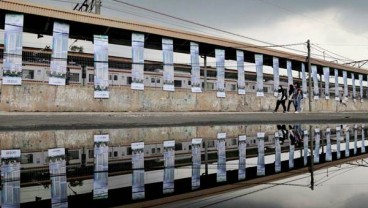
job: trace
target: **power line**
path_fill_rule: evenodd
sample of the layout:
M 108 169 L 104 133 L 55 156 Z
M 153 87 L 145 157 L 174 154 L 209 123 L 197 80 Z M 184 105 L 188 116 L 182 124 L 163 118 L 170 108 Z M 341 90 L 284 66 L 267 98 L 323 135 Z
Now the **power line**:
M 338 54 L 330 51 L 315 44 L 312 44 L 312 46 L 314 46 L 320 49 L 328 52 L 334 55 L 345 59 L 351 61 L 355 61 L 353 60 Z

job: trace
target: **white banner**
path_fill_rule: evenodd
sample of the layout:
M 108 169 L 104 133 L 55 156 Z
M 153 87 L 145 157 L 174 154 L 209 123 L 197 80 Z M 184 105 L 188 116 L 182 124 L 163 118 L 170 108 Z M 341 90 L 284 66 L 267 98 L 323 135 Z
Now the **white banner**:
M 7 85 L 22 85 L 22 55 L 23 33 L 23 22 L 24 16 L 21 14 L 5 14 L 4 43 L 3 66 L 3 77 L 2 84 Z
M 294 157 L 295 145 L 290 145 L 289 148 L 290 148 L 289 151 L 289 169 L 293 169 L 294 167 Z
M 357 128 L 357 124 L 355 124 L 354 127 L 354 149 L 353 154 L 356 155 L 357 153 L 357 145 L 358 137 L 357 133 L 358 129 Z
M 338 70 L 336 69 L 334 69 L 335 81 L 335 100 L 338 101 L 340 100 L 339 84 L 338 77 Z
M 246 177 L 246 147 L 247 149 L 246 136 L 244 135 L 240 135 L 242 136 L 239 136 L 238 148 L 239 154 L 239 163 L 238 176 L 238 180 L 244 180 Z
M 134 150 L 144 149 L 144 142 L 138 142 L 134 143 L 131 143 L 131 149 Z
M 94 171 L 93 192 L 93 198 L 96 199 L 104 199 L 108 198 L 108 162 L 109 146 L 108 148 L 109 135 L 94 135 Z
M 50 65 L 50 71 L 49 84 L 52 85 L 65 85 L 66 83 L 66 74 L 68 49 L 69 29 L 69 25 L 64 23 L 54 22 L 53 34 L 52 59 Z
M 341 150 L 340 145 L 341 141 L 340 143 L 341 139 L 341 128 L 342 127 L 338 126 L 336 128 L 336 151 L 337 155 L 336 158 L 339 159 L 341 158 Z
M 50 149 L 48 150 L 49 160 L 49 168 L 51 184 L 51 200 L 52 206 L 50 207 L 68 207 L 67 183 L 66 176 L 66 170 L 65 149 L 63 148 L 57 148 L 55 149 Z
M 324 78 L 325 86 L 325 99 L 327 99 L 328 101 L 330 93 L 329 90 L 329 86 L 330 82 L 329 81 L 330 73 L 329 69 L 330 71 L 329 67 L 323 67 Z
M 343 75 L 344 89 L 344 98 L 342 99 L 347 100 L 348 100 L 348 91 L 347 76 L 347 72 L 345 71 L 343 71 Z
M 21 203 L 20 198 L 20 170 L 21 166 L 20 161 L 21 160 L 20 155 L 20 150 L 1 150 L 1 169 L 0 167 L 1 175 L 1 187 L 0 191 L 1 195 L 0 205 L 4 208 L 19 208 Z
M 109 135 L 107 134 L 103 134 L 105 135 L 94 135 L 94 142 L 108 142 L 109 140 Z
M 273 57 L 273 69 L 274 85 L 273 84 L 274 91 L 273 89 L 274 93 L 274 96 L 277 96 L 278 94 L 278 89 L 280 80 L 279 77 L 279 58 L 275 57 Z
M 108 56 L 108 36 L 100 35 L 94 35 L 94 62 L 95 72 L 94 87 L 95 91 L 94 94 L 94 98 L 109 98 L 109 87 Z
M 359 74 L 359 80 L 360 94 L 360 101 L 363 102 L 363 75 L 361 74 Z
M 304 156 L 304 166 L 306 166 L 308 162 L 308 148 L 309 134 L 307 130 L 304 130 L 303 138 L 303 142 Z
M 307 83 L 306 76 L 305 67 L 304 63 L 301 63 L 302 73 L 302 89 L 303 97 L 306 98 L 308 93 L 307 87 Z
M 201 163 L 201 147 L 202 139 L 198 138 L 194 139 L 192 139 L 192 181 L 191 179 L 192 185 L 192 190 L 194 190 L 200 188 L 200 181 Z
M 173 40 L 171 39 L 166 38 L 162 38 L 162 42 L 163 62 L 163 69 L 164 67 L 163 74 L 163 90 L 168 91 L 175 91 L 174 84 L 174 70 L 173 51 Z
M 238 94 L 245 94 L 245 79 L 244 62 L 244 52 L 239 50 L 236 51 L 237 57 L 237 61 L 238 79 Z
M 221 49 L 215 49 L 216 62 L 217 76 L 217 80 L 216 84 L 217 88 L 217 97 L 223 98 L 226 96 L 225 91 L 225 51 Z
M 313 95 L 314 95 L 314 99 L 317 100 L 318 100 L 320 95 L 319 90 L 318 81 L 317 66 L 313 65 L 311 66 L 312 70 L 312 76 L 314 84 Z
M 257 96 L 264 96 L 263 85 L 263 55 L 261 54 L 255 54 L 255 61 L 257 77 L 257 83 L 256 88 Z
M 144 199 L 145 197 L 145 180 L 144 174 L 145 176 L 144 161 L 144 144 L 143 142 L 139 142 L 137 143 L 133 143 L 131 144 L 132 152 L 132 171 L 133 169 L 132 178 L 132 199 L 135 200 L 140 199 Z
M 287 60 L 287 70 L 288 82 L 288 86 L 293 85 L 293 81 L 292 68 L 292 62 L 289 60 Z
M 265 162 L 264 145 L 264 133 L 257 133 L 257 137 L 258 151 L 257 168 L 257 176 L 264 176 L 265 174 Z
M 345 143 L 346 141 L 345 145 L 346 143 L 345 152 L 345 157 L 349 157 L 350 155 L 350 150 L 349 146 L 350 140 L 350 131 L 348 127 L 346 127 L 345 130 L 345 135 L 346 133 L 345 138 Z
M 144 90 L 144 40 L 145 42 L 144 34 L 136 33 L 132 33 L 132 72 L 131 77 L 132 75 L 131 89 L 138 90 Z
M 314 132 L 315 142 L 314 157 L 314 163 L 319 163 L 320 161 L 319 155 L 320 143 L 320 132 L 318 128 L 317 129 L 316 128 Z
M 171 140 L 173 141 L 164 141 L 164 167 L 163 188 L 163 193 L 165 194 L 172 193 L 174 192 L 174 188 L 175 168 L 175 140 Z
M 362 126 L 361 132 L 362 142 L 361 153 L 365 153 L 366 152 L 365 145 L 365 128 L 364 130 L 365 127 L 363 123 Z
M 281 172 L 281 147 L 279 139 L 279 135 L 277 131 L 275 134 L 275 173 L 277 173 Z
M 330 128 L 327 128 L 326 131 L 325 135 L 326 135 L 327 146 L 326 149 L 326 155 L 325 160 L 328 161 L 332 161 L 332 157 L 331 142 L 331 133 Z
M 354 102 L 356 102 L 356 90 L 355 77 L 354 73 L 351 73 L 352 85 L 353 92 L 352 93 L 352 97 Z
M 192 92 L 202 92 L 201 86 L 200 73 L 199 51 L 199 47 L 197 43 L 193 42 L 190 42 L 190 46 L 191 64 L 191 88 Z
M 218 156 L 217 171 L 217 182 L 225 182 L 226 180 L 226 145 L 225 138 L 219 138 L 218 136 L 217 143 L 217 152 Z

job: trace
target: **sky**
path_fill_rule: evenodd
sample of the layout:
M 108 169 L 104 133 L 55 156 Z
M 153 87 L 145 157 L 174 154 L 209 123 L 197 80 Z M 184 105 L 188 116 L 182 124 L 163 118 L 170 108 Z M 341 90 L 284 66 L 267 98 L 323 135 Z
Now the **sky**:
M 353 0 L 349 1 L 341 0 L 308 1 L 302 0 L 214 0 L 109 0 L 102 0 L 102 6 L 101 15 L 124 20 L 131 20 L 149 23 L 217 36 L 265 46 L 273 44 L 282 45 L 304 43 L 309 39 L 312 44 L 312 53 L 314 57 L 331 61 L 336 60 L 340 63 L 368 59 L 368 25 L 366 21 L 368 14 L 365 10 L 368 6 L 368 0 Z M 124 2 L 132 4 L 212 27 L 227 31 L 264 42 L 256 42 L 250 39 L 241 38 L 205 28 L 159 15 L 124 4 Z M 85 0 L 27 0 L 35 3 L 54 6 L 72 10 L 76 4 Z M 289 47 L 306 52 L 306 45 L 290 46 Z

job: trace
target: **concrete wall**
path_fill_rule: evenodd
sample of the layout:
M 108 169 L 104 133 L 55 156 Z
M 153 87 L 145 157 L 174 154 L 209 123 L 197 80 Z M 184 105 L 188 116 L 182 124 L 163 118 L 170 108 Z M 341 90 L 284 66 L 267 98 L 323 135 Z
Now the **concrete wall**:
M 267 94 L 263 97 L 256 97 L 254 93 L 248 93 L 245 95 L 239 95 L 235 92 L 226 92 L 226 98 L 216 98 L 216 91 L 209 91 L 201 93 L 193 93 L 186 89 L 178 89 L 174 92 L 168 92 L 164 91 L 160 88 L 147 88 L 143 91 L 131 90 L 129 86 L 115 86 L 111 87 L 109 99 L 93 99 L 93 86 L 82 86 L 78 85 L 60 86 L 52 86 L 45 84 L 27 84 L 20 86 L 1 86 L 0 111 L 19 112 L 181 112 L 198 111 L 221 112 L 270 112 L 274 109 L 276 101 L 275 97 L 271 94 Z M 354 102 L 350 99 L 346 107 L 333 100 L 320 99 L 312 102 L 312 107 L 313 111 L 327 112 L 346 111 L 368 111 L 368 101 L 361 103 L 360 101 Z M 305 99 L 303 105 L 304 111 L 308 110 L 308 100 Z

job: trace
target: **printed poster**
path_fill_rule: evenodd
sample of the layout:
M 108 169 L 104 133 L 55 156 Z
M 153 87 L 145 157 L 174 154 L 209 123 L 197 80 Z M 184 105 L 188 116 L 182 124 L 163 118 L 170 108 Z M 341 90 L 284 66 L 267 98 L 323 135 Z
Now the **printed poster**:
M 279 79 L 279 58 L 275 57 L 273 57 L 273 67 L 274 83 L 274 96 L 277 96 L 278 95 Z
M 96 199 L 107 199 L 108 197 L 108 159 L 109 149 L 108 145 L 109 139 L 109 135 L 94 135 L 94 171 L 93 192 L 93 198 Z
M 363 102 L 363 75 L 361 74 L 359 74 L 359 80 L 360 94 L 360 101 Z
M 226 137 L 226 133 L 218 133 L 217 136 L 217 150 L 218 154 L 217 173 L 217 182 L 226 182 L 226 143 L 225 141 Z
M 365 126 L 366 125 L 362 124 L 361 134 L 362 138 L 362 142 L 361 153 L 365 153 L 366 152 L 365 143 L 365 128 L 364 130 Z
M 24 16 L 21 14 L 5 14 L 4 43 L 3 66 L 3 77 L 2 84 L 7 85 L 22 85 L 22 55 L 23 33 L 23 22 Z
M 327 128 L 325 133 L 326 137 L 327 144 L 326 151 L 326 161 L 332 161 L 332 157 L 331 142 L 331 132 L 330 128 Z
M 69 25 L 64 23 L 54 22 L 53 35 L 52 57 L 51 58 L 50 69 L 49 84 L 52 85 L 57 85 L 62 86 L 66 84 L 66 74 L 68 49 L 69 49 L 68 43 L 69 35 Z
M 312 75 L 314 86 L 313 92 L 314 98 L 314 100 L 319 100 L 319 92 L 318 81 L 317 66 L 313 65 L 311 66 L 312 70 Z
M 202 138 L 195 138 L 193 139 L 192 140 L 192 190 L 199 189 L 200 187 L 200 180 L 201 162 L 201 150 Z
M 163 69 L 164 67 L 163 74 L 163 90 L 166 91 L 175 91 L 174 84 L 174 70 L 173 51 L 173 40 L 171 39 L 166 38 L 162 38 L 162 42 L 163 62 Z
M 20 207 L 20 170 L 21 164 L 20 166 L 21 151 L 18 149 L 14 149 L 12 150 L 1 150 L 1 179 L 2 185 L 0 205 L 4 208 L 13 208 Z
M 217 89 L 217 97 L 222 98 L 226 97 L 225 90 L 225 51 L 221 49 L 216 49 L 215 52 L 216 60 L 217 78 L 217 85 L 216 83 Z
M 245 79 L 244 62 L 244 52 L 239 50 L 236 51 L 237 55 L 237 61 L 238 79 L 238 94 L 243 95 L 245 94 Z
M 327 101 L 330 97 L 329 88 L 329 83 L 330 85 L 329 80 L 330 74 L 329 67 L 323 67 L 324 78 L 325 86 L 325 98 Z
M 275 132 L 275 173 L 277 173 L 281 172 L 281 147 L 280 143 L 279 138 L 280 137 L 278 132 Z
M 163 188 L 163 193 L 166 194 L 172 193 L 174 192 L 175 164 L 175 140 L 170 140 L 172 141 L 164 141 L 163 145 L 164 147 L 164 169 Z
M 265 160 L 264 145 L 264 141 L 265 133 L 261 132 L 258 132 L 257 135 L 258 154 L 257 167 L 257 176 L 264 176 L 265 174 Z
M 353 93 L 352 97 L 354 102 L 356 102 L 356 88 L 355 81 L 355 77 L 354 73 L 351 73 L 352 83 L 353 92 L 351 93 Z
M 131 77 L 132 75 L 131 89 L 138 90 L 144 90 L 144 43 L 145 39 L 144 34 L 138 33 L 132 33 L 132 72 Z
M 304 158 L 303 156 L 304 162 L 304 166 L 306 166 L 308 162 L 308 146 L 309 136 L 309 132 L 306 130 L 304 130 L 303 138 L 303 142 Z
M 345 153 L 345 157 L 349 157 L 350 155 L 350 150 L 349 146 L 350 140 L 350 134 L 349 127 L 345 126 L 345 134 L 346 134 L 345 136 L 346 140 L 345 138 L 346 146 Z
M 288 86 L 293 85 L 293 81 L 292 68 L 292 62 L 289 60 L 287 60 L 287 70 L 288 82 Z
M 257 72 L 257 83 L 256 88 L 257 96 L 264 96 L 263 85 L 263 55 L 261 54 L 255 54 L 256 74 Z
M 343 71 L 343 75 L 344 89 L 344 98 L 343 98 L 346 102 L 348 99 L 348 91 L 347 76 L 347 72 L 345 71 Z
M 317 162 L 317 165 L 320 161 L 319 155 L 320 143 L 320 132 L 319 128 L 316 128 L 314 132 L 315 142 L 314 157 L 314 161 L 315 165 Z
M 132 154 L 132 168 L 133 172 L 132 177 L 132 198 L 133 200 L 144 199 L 145 197 L 145 182 L 144 157 L 144 142 L 137 142 L 131 144 Z
M 247 149 L 246 136 L 244 135 L 240 135 L 238 139 L 239 143 L 238 142 L 239 158 L 239 163 L 238 178 L 239 182 L 241 180 L 244 180 L 246 177 L 246 147 Z
M 338 70 L 336 69 L 334 69 L 335 81 L 335 100 L 338 101 L 340 100 L 339 95 L 340 97 L 339 87 L 338 74 Z
M 192 92 L 202 92 L 201 86 L 200 73 L 199 51 L 199 47 L 197 43 L 193 42 L 191 42 L 190 45 L 191 64 L 192 69 L 191 72 L 191 88 Z
M 336 146 L 337 150 L 336 151 L 337 155 L 337 159 L 340 159 L 341 157 L 341 150 L 340 146 L 341 136 L 341 128 L 342 127 L 338 126 L 336 128 Z
M 94 98 L 109 98 L 109 88 L 108 67 L 108 36 L 100 35 L 94 35 L 94 62 L 95 72 L 94 87 L 95 89 L 94 94 Z
M 52 207 L 55 208 L 67 208 L 68 206 L 67 184 L 66 175 L 66 170 L 65 149 L 63 148 L 56 148 L 52 149 L 48 149 L 49 164 L 49 168 L 51 184 L 51 199 Z
M 304 63 L 301 63 L 302 73 L 302 89 L 303 97 L 306 98 L 307 98 L 308 95 L 307 84 L 306 76 L 305 67 Z

